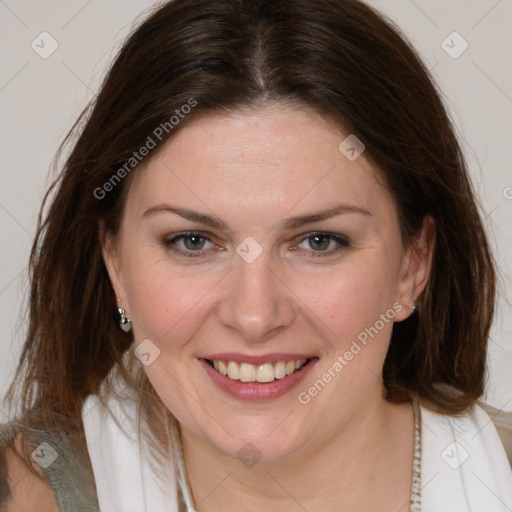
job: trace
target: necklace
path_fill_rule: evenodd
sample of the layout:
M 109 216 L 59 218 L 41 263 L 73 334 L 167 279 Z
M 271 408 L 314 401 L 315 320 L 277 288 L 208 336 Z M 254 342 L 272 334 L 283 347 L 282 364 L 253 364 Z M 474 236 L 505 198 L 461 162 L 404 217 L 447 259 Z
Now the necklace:
M 414 416 L 414 450 L 412 474 L 412 480 L 409 512 L 421 512 L 421 412 L 417 399 L 412 399 L 412 405 Z M 183 450 L 179 434 L 174 436 L 175 442 L 173 442 L 174 459 L 177 471 L 178 494 L 179 504 L 179 512 L 197 512 L 193 500 L 189 484 L 184 461 Z
M 413 398 L 412 404 L 414 415 L 414 449 L 413 464 L 412 481 L 410 501 L 410 512 L 421 512 L 421 412 L 419 404 L 417 400 Z

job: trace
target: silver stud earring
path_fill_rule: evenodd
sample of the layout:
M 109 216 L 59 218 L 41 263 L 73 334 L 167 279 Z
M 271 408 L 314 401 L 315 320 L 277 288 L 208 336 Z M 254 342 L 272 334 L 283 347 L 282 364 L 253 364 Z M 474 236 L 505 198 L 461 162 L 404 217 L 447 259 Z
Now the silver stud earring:
M 122 307 L 117 308 L 117 309 L 119 320 L 119 325 L 122 330 L 127 333 L 131 331 L 132 327 L 132 324 L 131 319 L 125 316 L 125 311 Z
M 412 305 L 411 308 L 413 314 L 416 310 L 417 309 L 415 305 Z

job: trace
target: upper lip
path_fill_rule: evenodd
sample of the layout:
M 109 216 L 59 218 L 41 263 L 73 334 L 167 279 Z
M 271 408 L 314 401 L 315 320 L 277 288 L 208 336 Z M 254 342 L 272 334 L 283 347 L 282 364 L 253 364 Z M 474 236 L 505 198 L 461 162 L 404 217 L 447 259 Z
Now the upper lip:
M 276 363 L 282 361 L 292 361 L 310 359 L 317 356 L 311 354 L 297 353 L 273 353 L 258 355 L 253 355 L 231 352 L 224 353 L 217 353 L 204 356 L 198 359 L 204 359 L 222 361 L 233 361 L 239 363 L 246 363 L 254 365 L 260 365 L 266 363 Z

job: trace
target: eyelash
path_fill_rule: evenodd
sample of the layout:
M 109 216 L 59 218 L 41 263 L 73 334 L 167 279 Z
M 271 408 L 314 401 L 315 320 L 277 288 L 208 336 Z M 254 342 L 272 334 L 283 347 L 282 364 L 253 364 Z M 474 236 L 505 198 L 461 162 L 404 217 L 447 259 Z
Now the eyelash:
M 349 240 L 345 237 L 324 232 L 311 232 L 296 238 L 295 241 L 299 244 L 310 238 L 317 236 L 320 236 L 336 242 L 339 244 L 337 248 L 326 251 L 307 251 L 311 253 L 311 257 L 326 257 L 331 256 L 350 246 Z M 202 232 L 184 232 L 170 239 L 164 239 L 162 243 L 165 248 L 180 256 L 187 257 L 207 257 L 208 255 L 205 250 L 191 251 L 186 251 L 172 247 L 177 241 L 195 236 L 211 242 L 211 239 Z

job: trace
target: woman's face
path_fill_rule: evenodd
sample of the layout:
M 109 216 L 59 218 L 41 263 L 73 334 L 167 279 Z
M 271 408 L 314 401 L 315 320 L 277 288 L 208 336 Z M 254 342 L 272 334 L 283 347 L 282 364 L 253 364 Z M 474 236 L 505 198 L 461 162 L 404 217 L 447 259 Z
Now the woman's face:
M 117 296 L 132 321 L 138 352 L 152 385 L 188 435 L 236 458 L 256 449 L 262 458 L 275 460 L 317 447 L 351 421 L 383 401 L 381 372 L 394 322 L 410 316 L 410 307 L 423 288 L 428 272 L 426 257 L 402 247 L 396 208 L 389 192 L 375 179 L 377 171 L 362 154 L 350 150 L 350 140 L 338 148 L 349 134 L 337 129 L 315 113 L 284 106 L 268 107 L 255 111 L 242 111 L 200 118 L 183 127 L 133 181 L 128 196 L 117 247 L 105 243 L 105 257 Z

